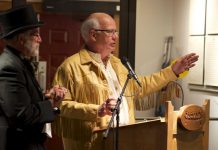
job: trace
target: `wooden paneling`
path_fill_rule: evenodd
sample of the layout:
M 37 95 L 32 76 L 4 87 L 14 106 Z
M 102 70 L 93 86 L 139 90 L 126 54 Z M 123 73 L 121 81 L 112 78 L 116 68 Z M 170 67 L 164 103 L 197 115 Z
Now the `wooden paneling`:
M 167 150 L 167 137 L 166 139 L 167 133 L 167 129 L 166 124 L 165 122 L 161 122 L 161 120 L 155 120 L 151 121 L 148 121 L 142 122 L 135 124 L 123 126 L 119 127 L 119 138 L 118 143 L 116 143 L 115 134 L 116 129 L 111 129 L 109 134 L 107 138 L 105 140 L 103 137 L 103 132 L 106 130 L 95 130 L 98 135 L 98 139 L 96 143 L 94 143 L 94 148 L 92 149 L 99 150 L 110 150 L 114 149 L 114 145 L 118 144 L 118 149 L 123 150 Z
M 55 73 L 58 66 L 63 62 L 65 58 L 70 56 L 75 53 L 79 51 L 83 43 L 81 39 L 80 30 L 81 22 L 83 22 L 79 19 L 75 18 L 71 15 L 48 13 L 46 15 L 45 13 L 40 15 L 41 20 L 45 21 L 45 25 L 40 28 L 41 38 L 42 36 L 42 41 L 40 49 L 40 54 L 39 52 L 40 58 L 38 59 L 42 60 L 47 61 L 47 87 L 50 87 L 53 79 L 54 73 Z

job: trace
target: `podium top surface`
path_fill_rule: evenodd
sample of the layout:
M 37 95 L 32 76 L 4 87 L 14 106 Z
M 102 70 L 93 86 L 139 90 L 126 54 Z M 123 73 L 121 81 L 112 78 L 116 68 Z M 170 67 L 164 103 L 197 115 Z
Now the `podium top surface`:
M 165 122 L 165 119 L 164 118 L 156 117 L 151 117 L 147 118 L 142 118 L 139 120 L 143 120 L 132 124 L 122 125 L 119 126 L 119 128 L 123 128 L 135 126 L 139 125 L 155 123 L 160 122 L 158 123 L 162 122 Z M 94 133 L 101 132 L 107 129 L 107 127 L 101 127 L 103 128 L 96 127 L 93 131 Z M 114 128 L 116 128 L 115 126 Z

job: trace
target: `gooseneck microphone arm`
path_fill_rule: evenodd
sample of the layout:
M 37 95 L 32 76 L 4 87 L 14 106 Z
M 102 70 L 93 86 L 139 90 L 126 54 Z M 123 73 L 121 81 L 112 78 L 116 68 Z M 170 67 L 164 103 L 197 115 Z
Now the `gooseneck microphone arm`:
M 121 60 L 121 61 L 126 68 L 128 69 L 129 73 L 130 74 L 131 74 L 134 79 L 138 84 L 141 88 L 142 87 L 140 82 L 136 74 L 132 68 L 127 58 L 125 57 L 124 56 Z

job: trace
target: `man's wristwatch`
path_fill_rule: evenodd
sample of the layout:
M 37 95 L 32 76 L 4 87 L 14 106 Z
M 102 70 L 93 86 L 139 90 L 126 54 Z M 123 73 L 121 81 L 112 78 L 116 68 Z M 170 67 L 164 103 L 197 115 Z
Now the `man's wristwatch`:
M 56 114 L 60 114 L 60 109 L 58 107 L 54 107 L 53 110 L 54 113 Z

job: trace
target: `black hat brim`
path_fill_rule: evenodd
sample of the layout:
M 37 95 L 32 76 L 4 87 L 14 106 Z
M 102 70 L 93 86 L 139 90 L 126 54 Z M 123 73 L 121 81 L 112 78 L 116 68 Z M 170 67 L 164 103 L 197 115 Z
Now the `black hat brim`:
M 27 30 L 36 28 L 41 26 L 44 25 L 44 22 L 40 21 L 38 23 L 30 25 L 23 26 L 19 28 L 17 28 L 5 34 L 3 33 L 0 34 L 0 39 L 9 37 L 10 36 L 14 35 L 18 33 L 23 32 Z

